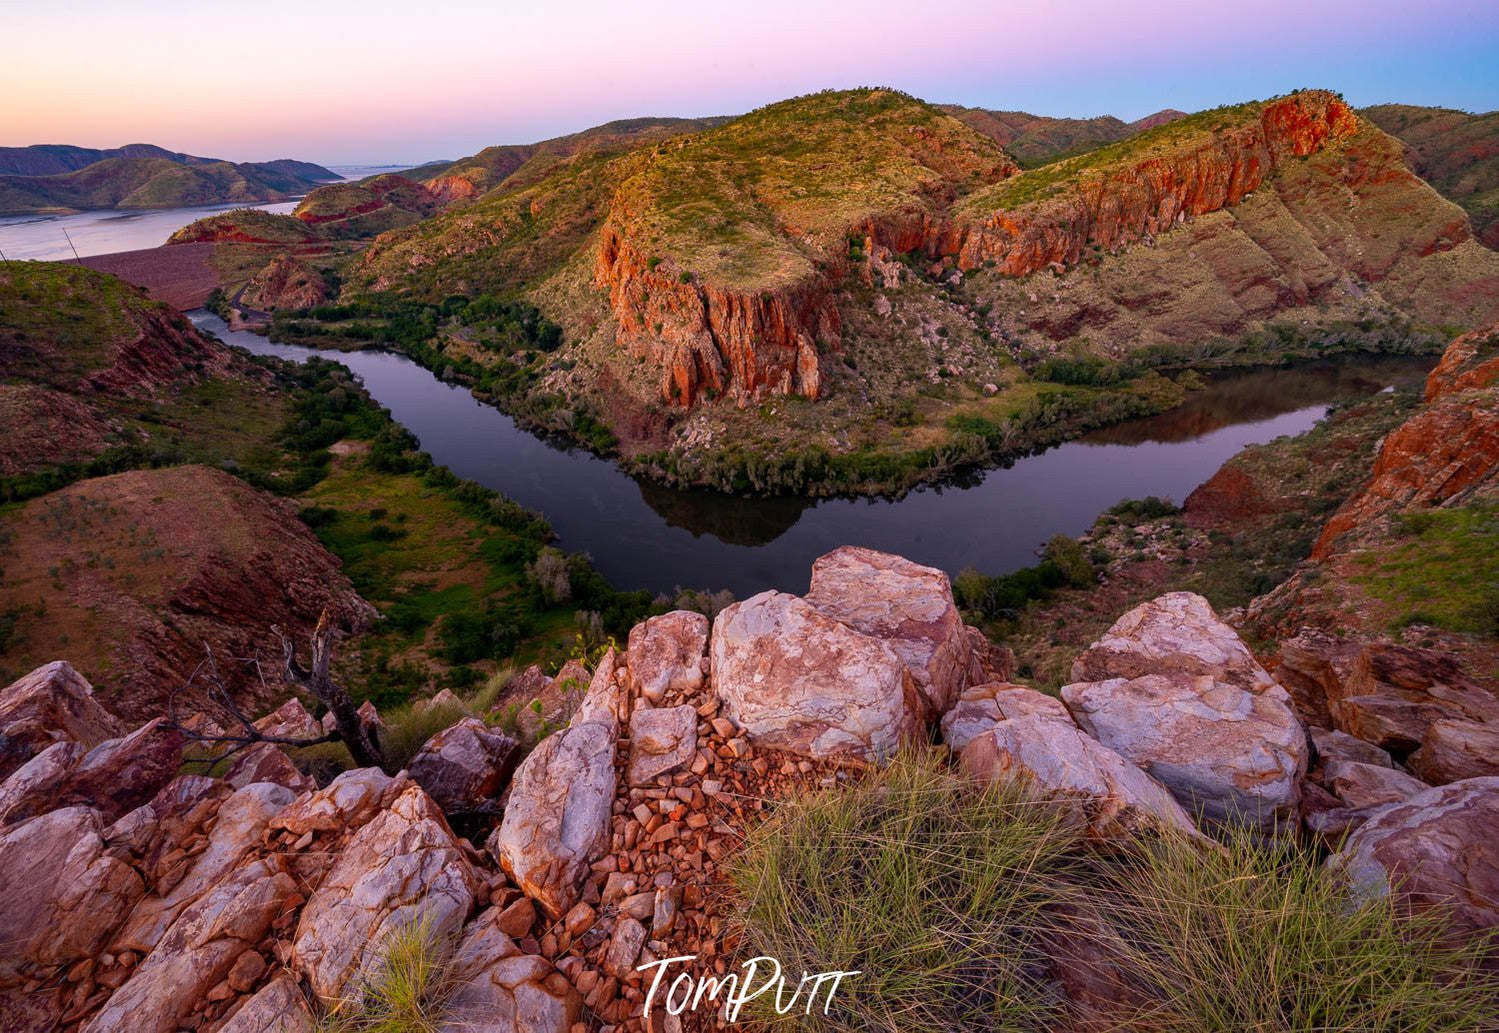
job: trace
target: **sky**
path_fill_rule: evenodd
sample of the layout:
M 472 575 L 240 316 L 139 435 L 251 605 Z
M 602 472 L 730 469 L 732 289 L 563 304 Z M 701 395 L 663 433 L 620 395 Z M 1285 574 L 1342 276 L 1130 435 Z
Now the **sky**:
M 826 87 L 893 86 L 931 101 L 1072 116 L 1114 114 L 1129 121 L 1167 106 L 1192 111 L 1314 86 L 1340 90 L 1355 106 L 1392 101 L 1487 111 L 1499 108 L 1499 0 L 1256 0 L 1255 4 L 1168 0 L 1033 0 L 1029 2 L 756 0 L 730 3 L 617 0 L 463 3 L 434 0 L 263 0 L 229 3 L 206 0 L 0 0 L 0 146 L 61 142 L 102 148 L 137 141 L 237 161 L 293 157 L 328 164 L 409 163 L 464 156 L 491 144 L 532 142 L 626 116 L 731 114 Z

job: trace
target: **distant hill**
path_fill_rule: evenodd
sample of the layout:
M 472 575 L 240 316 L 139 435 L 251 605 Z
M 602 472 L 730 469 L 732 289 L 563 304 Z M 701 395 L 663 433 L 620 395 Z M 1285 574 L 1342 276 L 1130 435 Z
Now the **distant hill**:
M 1004 111 L 962 107 L 958 105 L 941 105 L 941 109 L 1003 146 L 1024 167 L 1034 167 L 1066 157 L 1075 156 L 1185 117 L 1185 113 L 1174 109 L 1165 109 L 1130 123 L 1109 115 L 1085 119 L 1040 116 L 1018 111 Z
M 218 203 L 257 203 L 303 195 L 323 183 L 339 180 L 340 176 L 316 164 L 288 159 L 242 164 L 170 151 L 150 144 L 136 144 L 105 150 L 59 145 L 0 148 L 0 213 L 11 214 L 52 210 L 168 207 Z
M 1499 111 L 1476 115 L 1452 109 L 1393 104 L 1365 108 L 1359 113 L 1405 145 L 1411 166 L 1437 190 L 1467 210 L 1476 236 L 1489 247 L 1499 249 Z

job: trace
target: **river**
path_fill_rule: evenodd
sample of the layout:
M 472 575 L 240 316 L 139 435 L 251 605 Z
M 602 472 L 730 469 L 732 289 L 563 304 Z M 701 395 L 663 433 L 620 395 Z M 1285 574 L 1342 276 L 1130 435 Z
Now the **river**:
M 1123 498 L 1156 495 L 1180 501 L 1241 448 L 1310 429 L 1336 399 L 1373 393 L 1396 383 L 1419 383 L 1434 360 L 1366 356 L 1216 375 L 1182 407 L 1155 417 L 1124 423 L 970 478 L 971 483 L 920 489 L 900 499 L 741 498 L 708 491 L 677 491 L 632 478 L 607 461 L 535 436 L 460 386 L 446 384 L 402 355 L 376 351 L 330 353 L 270 342 L 254 333 L 230 331 L 218 317 L 195 311 L 197 325 L 253 352 L 300 360 L 317 353 L 348 365 L 437 462 L 543 513 L 560 536 L 559 546 L 589 553 L 598 569 L 620 589 L 728 588 L 741 597 L 769 588 L 805 592 L 813 559 L 839 545 L 856 544 L 894 552 L 953 573 L 970 566 L 993 575 L 1034 563 L 1038 546 L 1054 533 L 1079 534 L 1104 510 Z

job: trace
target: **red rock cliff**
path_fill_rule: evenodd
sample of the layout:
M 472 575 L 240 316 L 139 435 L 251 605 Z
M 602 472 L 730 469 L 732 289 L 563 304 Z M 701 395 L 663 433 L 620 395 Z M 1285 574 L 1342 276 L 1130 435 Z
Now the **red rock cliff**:
M 1236 127 L 1203 133 L 1137 162 L 1121 161 L 1081 174 L 1054 198 L 975 217 L 971 211 L 899 211 L 867 219 L 850 229 L 895 252 L 920 251 L 933 258 L 952 258 L 965 270 L 990 262 L 1005 275 L 1025 276 L 1055 264 L 1074 264 L 1091 246 L 1115 250 L 1149 238 L 1185 219 L 1235 205 L 1270 177 L 1280 163 L 1353 136 L 1361 126 L 1351 108 L 1331 94 L 1309 91 L 1265 104 L 1258 118 Z M 742 402 L 780 393 L 816 398 L 820 389 L 819 351 L 838 348 L 840 324 L 833 293 L 848 264 L 840 255 L 827 254 L 813 275 L 795 283 L 758 290 L 732 290 L 710 282 L 684 281 L 670 259 L 653 267 L 629 239 L 630 214 L 615 211 L 603 227 L 596 257 L 596 282 L 608 290 L 622 345 L 660 368 L 662 397 L 688 406 L 704 394 L 725 394 Z
M 596 281 L 609 289 L 621 344 L 660 368 L 662 397 L 689 406 L 703 393 L 726 394 L 741 401 L 793 394 L 815 399 L 820 391 L 819 342 L 830 349 L 838 345 L 841 325 L 831 291 L 833 274 L 814 276 L 789 286 L 760 291 L 738 291 L 708 283 L 682 282 L 674 264 L 653 267 L 621 231 L 613 217 L 602 230 L 596 261 Z

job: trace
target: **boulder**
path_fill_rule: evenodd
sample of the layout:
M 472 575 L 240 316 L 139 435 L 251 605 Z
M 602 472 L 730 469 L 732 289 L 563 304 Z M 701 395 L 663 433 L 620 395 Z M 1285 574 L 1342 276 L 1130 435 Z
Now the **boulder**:
M 76 806 L 57 809 L 8 828 L 0 838 L 0 932 L 0 990 L 12 985 L 23 966 L 68 965 L 97 953 L 145 891 L 144 881 L 132 865 L 107 849 L 99 813 L 94 809 Z
M 106 824 L 148 801 L 174 777 L 181 766 L 182 736 L 159 718 L 126 736 L 106 741 L 81 755 L 78 745 L 60 742 L 26 764 L 0 787 L 0 811 L 4 812 L 4 822 L 13 823 L 59 807 L 82 806 L 97 808 Z
M 1433 721 L 1425 730 L 1421 746 L 1406 760 L 1410 770 L 1432 784 L 1438 785 L 1470 778 L 1499 775 L 1499 724 L 1443 718 Z
M 941 726 L 943 739 L 955 753 L 960 752 L 975 738 L 1001 721 L 1033 716 L 1056 719 L 1072 726 L 1072 718 L 1060 700 L 1024 686 L 999 682 L 970 686 L 961 693 L 958 702 L 942 717 Z
M 553 918 L 559 918 L 577 902 L 580 884 L 590 865 L 607 850 L 610 840 L 610 816 L 616 788 L 614 756 L 618 724 L 609 708 L 607 683 L 612 684 L 613 660 L 606 657 L 607 675 L 599 684 L 593 705 L 579 712 L 571 726 L 544 739 L 517 769 L 501 826 L 489 837 L 487 848 L 518 886 Z M 594 719 L 580 720 L 586 713 Z
M 124 733 L 121 723 L 95 700 L 92 687 L 67 661 L 55 661 L 31 671 L 0 691 L 0 779 L 4 779 L 27 761 L 58 741 L 74 742 L 90 747 Z
M 727 607 L 715 620 L 710 646 L 713 687 L 726 715 L 745 730 L 751 742 L 817 758 L 842 755 L 863 760 L 889 757 L 902 742 L 920 735 L 925 708 L 907 665 L 891 645 L 830 617 L 799 597 L 771 591 Z
M 1170 673 L 1212 677 L 1216 681 L 1256 694 L 1277 687 L 1231 627 L 1221 621 L 1205 598 L 1190 592 L 1172 592 L 1140 605 L 1123 615 L 1107 632 L 1074 661 L 1071 673 L 1073 682 L 1094 682 Z
M 1402 897 L 1418 907 L 1449 906 L 1454 931 L 1469 936 L 1499 929 L 1499 803 L 1499 777 L 1491 776 L 1464 780 L 1428 790 L 1381 810 L 1353 832 L 1327 863 L 1343 873 L 1358 892 L 1382 898 L 1397 888 Z
M 960 753 L 961 770 L 973 777 L 989 783 L 1018 779 L 1037 792 L 1064 805 L 1070 819 L 1096 837 L 1104 839 L 1146 831 L 1198 836 L 1191 819 L 1168 790 L 1128 761 L 1068 723 L 1042 714 L 1002 721 L 972 739 Z
M 426 921 L 433 937 L 455 936 L 466 921 L 483 884 L 436 805 L 419 786 L 411 785 L 353 836 L 303 910 L 295 934 L 292 963 L 312 991 L 324 1000 L 339 1000 L 357 993 L 357 976 L 377 961 L 390 934 L 421 919 Z
M 69 775 L 86 753 L 86 748 L 78 743 L 64 740 L 55 742 L 24 763 L 0 784 L 0 827 L 32 817 L 53 807 Z
M 1278 656 L 1272 671 L 1273 677 L 1290 695 L 1299 715 L 1308 722 L 1320 725 L 1330 724 L 1329 700 L 1342 696 L 1342 682 L 1351 669 L 1359 650 L 1359 643 L 1312 628 L 1301 628 L 1298 634 L 1280 643 Z
M 544 958 L 524 953 L 500 927 L 501 909 L 491 908 L 470 924 L 455 952 L 451 978 L 456 988 L 448 1001 L 441 1033 L 567 1033 L 581 1017 L 582 1003 L 576 989 Z
M 709 631 L 709 621 L 704 615 L 691 611 L 679 610 L 647 619 L 630 630 L 626 656 L 632 693 L 660 706 L 670 693 L 677 697 L 691 696 L 700 690 L 704 682 L 705 657 Z
M 57 806 L 84 804 L 98 808 L 104 820 L 109 822 L 148 801 L 177 775 L 182 763 L 183 736 L 159 717 L 126 736 L 107 741 L 90 750 L 70 775 Z
M 1306 735 L 1283 690 L 1272 684 L 1257 693 L 1211 676 L 1175 672 L 1068 685 L 1061 690 L 1063 700 L 1082 729 L 1144 770 L 1166 786 L 1186 808 L 1212 822 L 1230 822 L 1264 828 L 1295 817 L 1309 752 Z
M 1200 595 L 1177 591 L 1131 609 L 1073 663 L 1074 682 L 1060 691 L 1078 726 L 1165 784 L 1188 810 L 1214 822 L 1233 821 L 1264 828 L 1295 817 L 1309 757 L 1308 739 L 1285 690 L 1271 679 L 1235 633 Z
M 1015 659 L 1012 649 L 994 643 L 979 629 L 969 625 L 964 628 L 970 644 L 971 658 L 967 681 L 968 685 L 979 685 L 1000 682 L 1009 682 L 1014 675 Z
M 234 872 L 188 908 L 172 923 L 156 947 L 84 1028 L 85 1033 L 114 1033 L 127 1029 L 135 1033 L 171 1033 L 202 1004 L 205 995 L 223 981 L 242 954 L 256 947 L 276 918 L 298 900 L 295 881 L 283 868 L 283 859 L 274 856 L 252 862 Z
M 1309 734 L 1318 765 L 1324 769 L 1337 762 L 1355 762 L 1384 767 L 1393 767 L 1393 760 L 1385 750 L 1335 729 L 1311 728 Z
M 301 990 L 289 973 L 283 972 L 277 975 L 236 1010 L 217 1033 L 315 1033 L 317 1026 Z
M 489 728 L 479 718 L 467 717 L 430 738 L 411 760 L 407 769 L 410 776 L 447 814 L 498 813 L 497 798 L 506 785 L 518 759 L 517 742 L 502 733 Z
M 1357 809 L 1375 807 L 1404 800 L 1429 789 L 1428 785 L 1401 771 L 1388 767 L 1351 761 L 1340 761 L 1327 766 L 1323 782 L 1347 807 Z
M 292 802 L 296 795 L 286 787 L 266 782 L 251 784 L 235 792 L 218 807 L 206 845 L 193 856 L 180 879 L 141 901 L 133 911 L 115 942 L 116 950 L 129 949 L 145 953 L 152 950 L 176 917 L 259 851 L 270 819 Z
M 1499 725 L 1499 701 L 1464 673 L 1456 657 L 1440 651 L 1379 642 L 1363 648 L 1329 708 L 1335 726 L 1356 737 L 1387 749 L 1398 757 L 1409 755 L 1421 746 L 1433 722 L 1450 720 Z
M 296 697 L 289 699 L 276 710 L 254 722 L 254 727 L 264 735 L 280 738 L 301 739 L 316 738 L 324 733 L 323 726 L 311 715 Z
M 690 762 L 697 752 L 697 710 L 691 704 L 668 708 L 652 708 L 637 704 L 631 716 L 629 728 L 630 748 L 628 779 L 630 785 L 643 785 Z
M 406 779 L 392 778 L 376 767 L 344 771 L 323 789 L 301 797 L 271 820 L 270 828 L 275 831 L 285 831 L 299 837 L 307 833 L 334 833 L 360 828 L 381 809 L 387 798 L 404 790 L 407 784 Z
M 280 747 L 269 743 L 255 743 L 238 753 L 224 773 L 223 780 L 238 789 L 257 782 L 268 782 L 283 786 L 298 794 L 315 791 L 317 786 L 314 780 L 297 769 Z
M 956 606 L 947 574 L 934 568 L 922 566 L 901 557 L 864 548 L 843 546 L 815 560 L 806 601 L 815 609 L 863 633 L 885 641 L 908 666 L 917 689 L 925 702 L 927 718 L 936 718 L 952 706 L 967 683 L 973 653 L 967 629 Z

